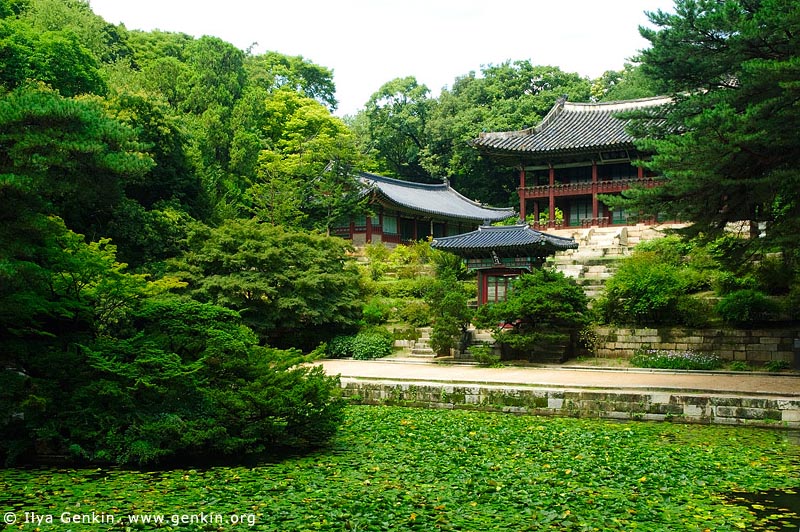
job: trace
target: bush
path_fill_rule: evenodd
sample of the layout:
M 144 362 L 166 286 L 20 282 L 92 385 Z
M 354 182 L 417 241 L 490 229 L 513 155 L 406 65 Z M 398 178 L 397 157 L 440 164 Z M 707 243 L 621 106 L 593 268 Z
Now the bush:
M 494 367 L 500 365 L 500 355 L 496 353 L 493 346 L 486 344 L 480 344 L 469 347 L 469 350 L 476 362 L 483 366 Z
M 587 300 L 583 289 L 572 279 L 566 278 L 562 273 L 548 270 L 535 270 L 516 279 L 506 301 L 482 306 L 476 312 L 474 322 L 477 327 L 495 330 L 494 336 L 497 342 L 510 348 L 530 353 L 538 346 L 544 344 L 559 344 L 569 342 L 573 333 L 577 333 L 587 322 Z
M 777 303 L 770 299 L 762 292 L 755 290 L 748 289 L 734 291 L 727 295 L 717 304 L 715 309 L 725 322 L 738 326 L 748 327 L 768 320 L 779 312 Z
M 611 323 L 640 325 L 673 324 L 678 322 L 677 302 L 684 293 L 682 277 L 678 268 L 662 262 L 654 252 L 645 252 L 635 254 L 624 261 L 614 276 L 606 282 L 604 295 L 598 302 L 598 310 L 605 321 Z
M 391 313 L 391 308 L 381 302 L 376 300 L 369 301 L 371 302 L 366 303 L 363 309 L 362 314 L 364 322 L 371 325 L 377 325 L 387 321 Z
M 645 368 L 668 369 L 701 370 L 712 370 L 722 367 L 722 361 L 717 355 L 708 353 L 699 353 L 691 351 L 678 351 L 643 349 L 638 349 L 630 361 L 632 366 Z
M 343 358 L 352 356 L 354 335 L 340 335 L 331 339 L 328 343 L 326 352 L 328 357 L 333 358 Z
M 422 327 L 430 325 L 431 319 L 431 310 L 428 304 L 423 301 L 413 300 L 404 305 L 398 312 L 399 318 L 405 322 L 416 327 Z
M 391 333 L 384 329 L 375 328 L 358 333 L 354 338 L 352 342 L 352 355 L 355 360 L 369 360 L 384 357 L 392 354 L 393 339 Z

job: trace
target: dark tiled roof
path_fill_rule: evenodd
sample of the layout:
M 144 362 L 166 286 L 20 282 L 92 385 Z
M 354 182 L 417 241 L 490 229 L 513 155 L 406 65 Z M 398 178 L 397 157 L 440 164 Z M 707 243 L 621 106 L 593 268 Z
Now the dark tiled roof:
M 429 214 L 480 222 L 487 221 L 499 221 L 514 216 L 515 212 L 513 208 L 496 208 L 484 206 L 463 196 L 446 183 L 436 184 L 422 184 L 388 178 L 374 174 L 362 173 L 358 178 L 367 187 L 366 192 L 373 192 L 386 201 L 393 204 L 412 210 Z
M 507 226 L 481 226 L 476 231 L 448 237 L 434 238 L 430 245 L 434 248 L 451 252 L 464 257 L 477 257 L 490 255 L 492 251 L 504 256 L 547 256 L 559 250 L 572 249 L 577 249 L 578 245 L 572 238 L 566 238 L 552 235 L 531 229 L 527 224 Z
M 667 96 L 634 100 L 600 103 L 574 103 L 560 100 L 538 126 L 518 131 L 484 133 L 472 143 L 480 150 L 493 153 L 522 154 L 552 154 L 600 149 L 613 149 L 633 147 L 634 138 L 625 131 L 627 121 L 617 117 L 622 112 L 667 104 L 671 101 Z

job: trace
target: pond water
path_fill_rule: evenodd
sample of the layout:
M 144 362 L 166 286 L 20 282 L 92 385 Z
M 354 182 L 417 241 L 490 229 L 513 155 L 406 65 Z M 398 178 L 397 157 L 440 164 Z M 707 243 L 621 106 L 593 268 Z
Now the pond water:
M 177 530 L 433 530 L 534 530 L 555 531 L 599 528 L 614 531 L 670 526 L 675 530 L 800 531 L 800 433 L 733 427 L 707 427 L 657 423 L 627 423 L 398 408 L 354 407 L 331 449 L 270 463 L 245 466 L 136 471 L 119 468 L 65 469 L 52 467 L 0 469 L 0 508 L 9 530 L 146 530 L 158 528 Z M 726 492 L 733 486 L 758 486 L 759 490 Z
M 800 490 L 790 489 L 780 490 L 774 489 L 765 491 L 752 493 L 744 492 L 733 492 L 727 499 L 730 504 L 744 507 L 757 518 L 757 527 L 752 530 L 767 531 L 800 531 Z M 786 440 L 794 446 L 800 447 L 800 431 L 793 430 L 785 433 Z M 796 460 L 800 465 L 800 457 Z

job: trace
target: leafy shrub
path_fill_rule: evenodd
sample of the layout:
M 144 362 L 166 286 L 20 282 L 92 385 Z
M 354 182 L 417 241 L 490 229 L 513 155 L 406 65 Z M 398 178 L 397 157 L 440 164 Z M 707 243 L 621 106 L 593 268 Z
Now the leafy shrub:
M 644 349 L 638 349 L 630 361 L 632 366 L 645 368 L 668 369 L 701 370 L 712 370 L 722 367 L 722 361 L 716 354 L 706 353 L 699 353 L 688 350 L 686 351 L 679 351 Z
M 364 322 L 371 325 L 377 325 L 387 321 L 391 313 L 390 307 L 377 300 L 372 300 L 365 304 L 362 313 Z
M 794 278 L 794 272 L 792 266 L 774 256 L 766 258 L 760 262 L 755 271 L 755 275 L 760 289 L 771 295 L 780 295 L 790 292 L 792 283 Z
M 359 333 L 352 339 L 352 355 L 355 360 L 367 360 L 379 358 L 392 354 L 393 337 L 386 329 L 374 328 Z
M 387 281 L 380 281 L 375 284 L 376 288 L 377 294 L 385 297 L 406 299 L 409 298 L 415 298 L 419 299 L 424 298 L 434 280 L 426 275 L 414 278 L 404 278 Z
M 692 243 L 676 235 L 669 235 L 669 236 L 642 241 L 636 245 L 635 252 L 642 253 L 651 253 L 658 257 L 661 262 L 675 266 L 679 266 L 684 263 L 685 257 L 691 252 L 694 247 Z
M 516 279 L 506 301 L 482 306 L 477 310 L 474 320 L 477 327 L 495 330 L 494 335 L 497 342 L 510 348 L 530 352 L 541 344 L 566 343 L 587 321 L 587 300 L 583 289 L 572 279 L 567 278 L 561 273 L 548 270 L 537 270 Z
M 730 363 L 729 368 L 730 371 L 741 371 L 743 372 L 748 371 L 752 371 L 753 368 L 747 363 L 743 361 L 738 360 Z
M 740 274 L 730 271 L 720 271 L 713 276 L 712 287 L 717 294 L 723 295 L 731 293 L 738 290 L 755 290 L 758 286 L 758 282 L 755 277 L 750 274 Z
M 689 295 L 683 295 L 678 298 L 676 308 L 678 314 L 676 318 L 679 323 L 688 327 L 697 328 L 702 328 L 708 326 L 712 312 L 711 304 L 706 300 L 702 298 Z
M 343 358 L 352 356 L 354 335 L 340 335 L 331 339 L 327 344 L 327 349 L 326 353 L 329 358 Z
M 417 300 L 413 300 L 402 306 L 398 312 L 399 318 L 405 322 L 415 326 L 416 327 L 422 327 L 430 325 L 431 319 L 431 310 L 428 304 L 423 301 Z
M 437 280 L 432 287 L 427 300 L 432 312 L 433 320 L 431 338 L 431 347 L 438 355 L 449 355 L 451 350 L 459 347 L 461 339 L 468 328 L 473 314 L 469 308 L 467 294 L 462 285 L 457 280 L 453 273 Z
M 748 289 L 734 291 L 727 295 L 717 304 L 715 309 L 725 322 L 738 326 L 751 326 L 769 319 L 778 312 L 778 304 L 767 297 L 763 292 Z
M 777 372 L 788 369 L 791 367 L 789 363 L 785 361 L 781 360 L 775 360 L 767 362 L 764 366 L 764 370 L 771 372 Z
M 369 360 L 383 357 L 391 354 L 394 340 L 392 334 L 384 328 L 377 327 L 373 327 L 364 330 L 354 335 L 344 335 L 333 338 L 327 347 L 327 353 L 329 357 L 334 358 L 352 357 L 357 360 Z
M 648 325 L 659 324 L 673 324 L 678 322 L 677 308 L 679 299 L 684 293 L 682 277 L 678 268 L 662 262 L 655 253 L 651 252 L 638 253 L 623 261 L 615 275 L 607 281 L 604 294 L 597 302 L 598 311 L 606 322 L 622 324 Z
M 493 346 L 486 344 L 480 344 L 469 347 L 469 350 L 473 357 L 480 365 L 485 366 L 494 367 L 500 364 L 500 355 L 496 353 Z

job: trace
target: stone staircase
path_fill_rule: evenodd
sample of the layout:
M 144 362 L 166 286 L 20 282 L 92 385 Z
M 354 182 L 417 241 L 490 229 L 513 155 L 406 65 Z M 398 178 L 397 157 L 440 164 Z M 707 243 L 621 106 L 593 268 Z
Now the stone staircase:
M 413 358 L 428 359 L 432 359 L 436 357 L 436 354 L 430 346 L 430 335 L 432 331 L 432 327 L 423 327 L 416 329 L 420 334 L 419 339 L 414 342 L 409 356 Z
M 633 249 L 639 242 L 665 236 L 665 229 L 679 227 L 675 225 L 663 225 L 657 226 L 638 225 L 634 226 L 594 228 L 575 228 L 547 231 L 548 233 L 560 236 L 574 238 L 579 245 L 578 249 L 561 251 L 548 258 L 547 264 L 557 271 L 561 271 L 568 277 L 574 278 L 583 288 L 590 299 L 594 299 L 602 292 L 605 281 L 613 275 L 619 260 L 630 255 Z

